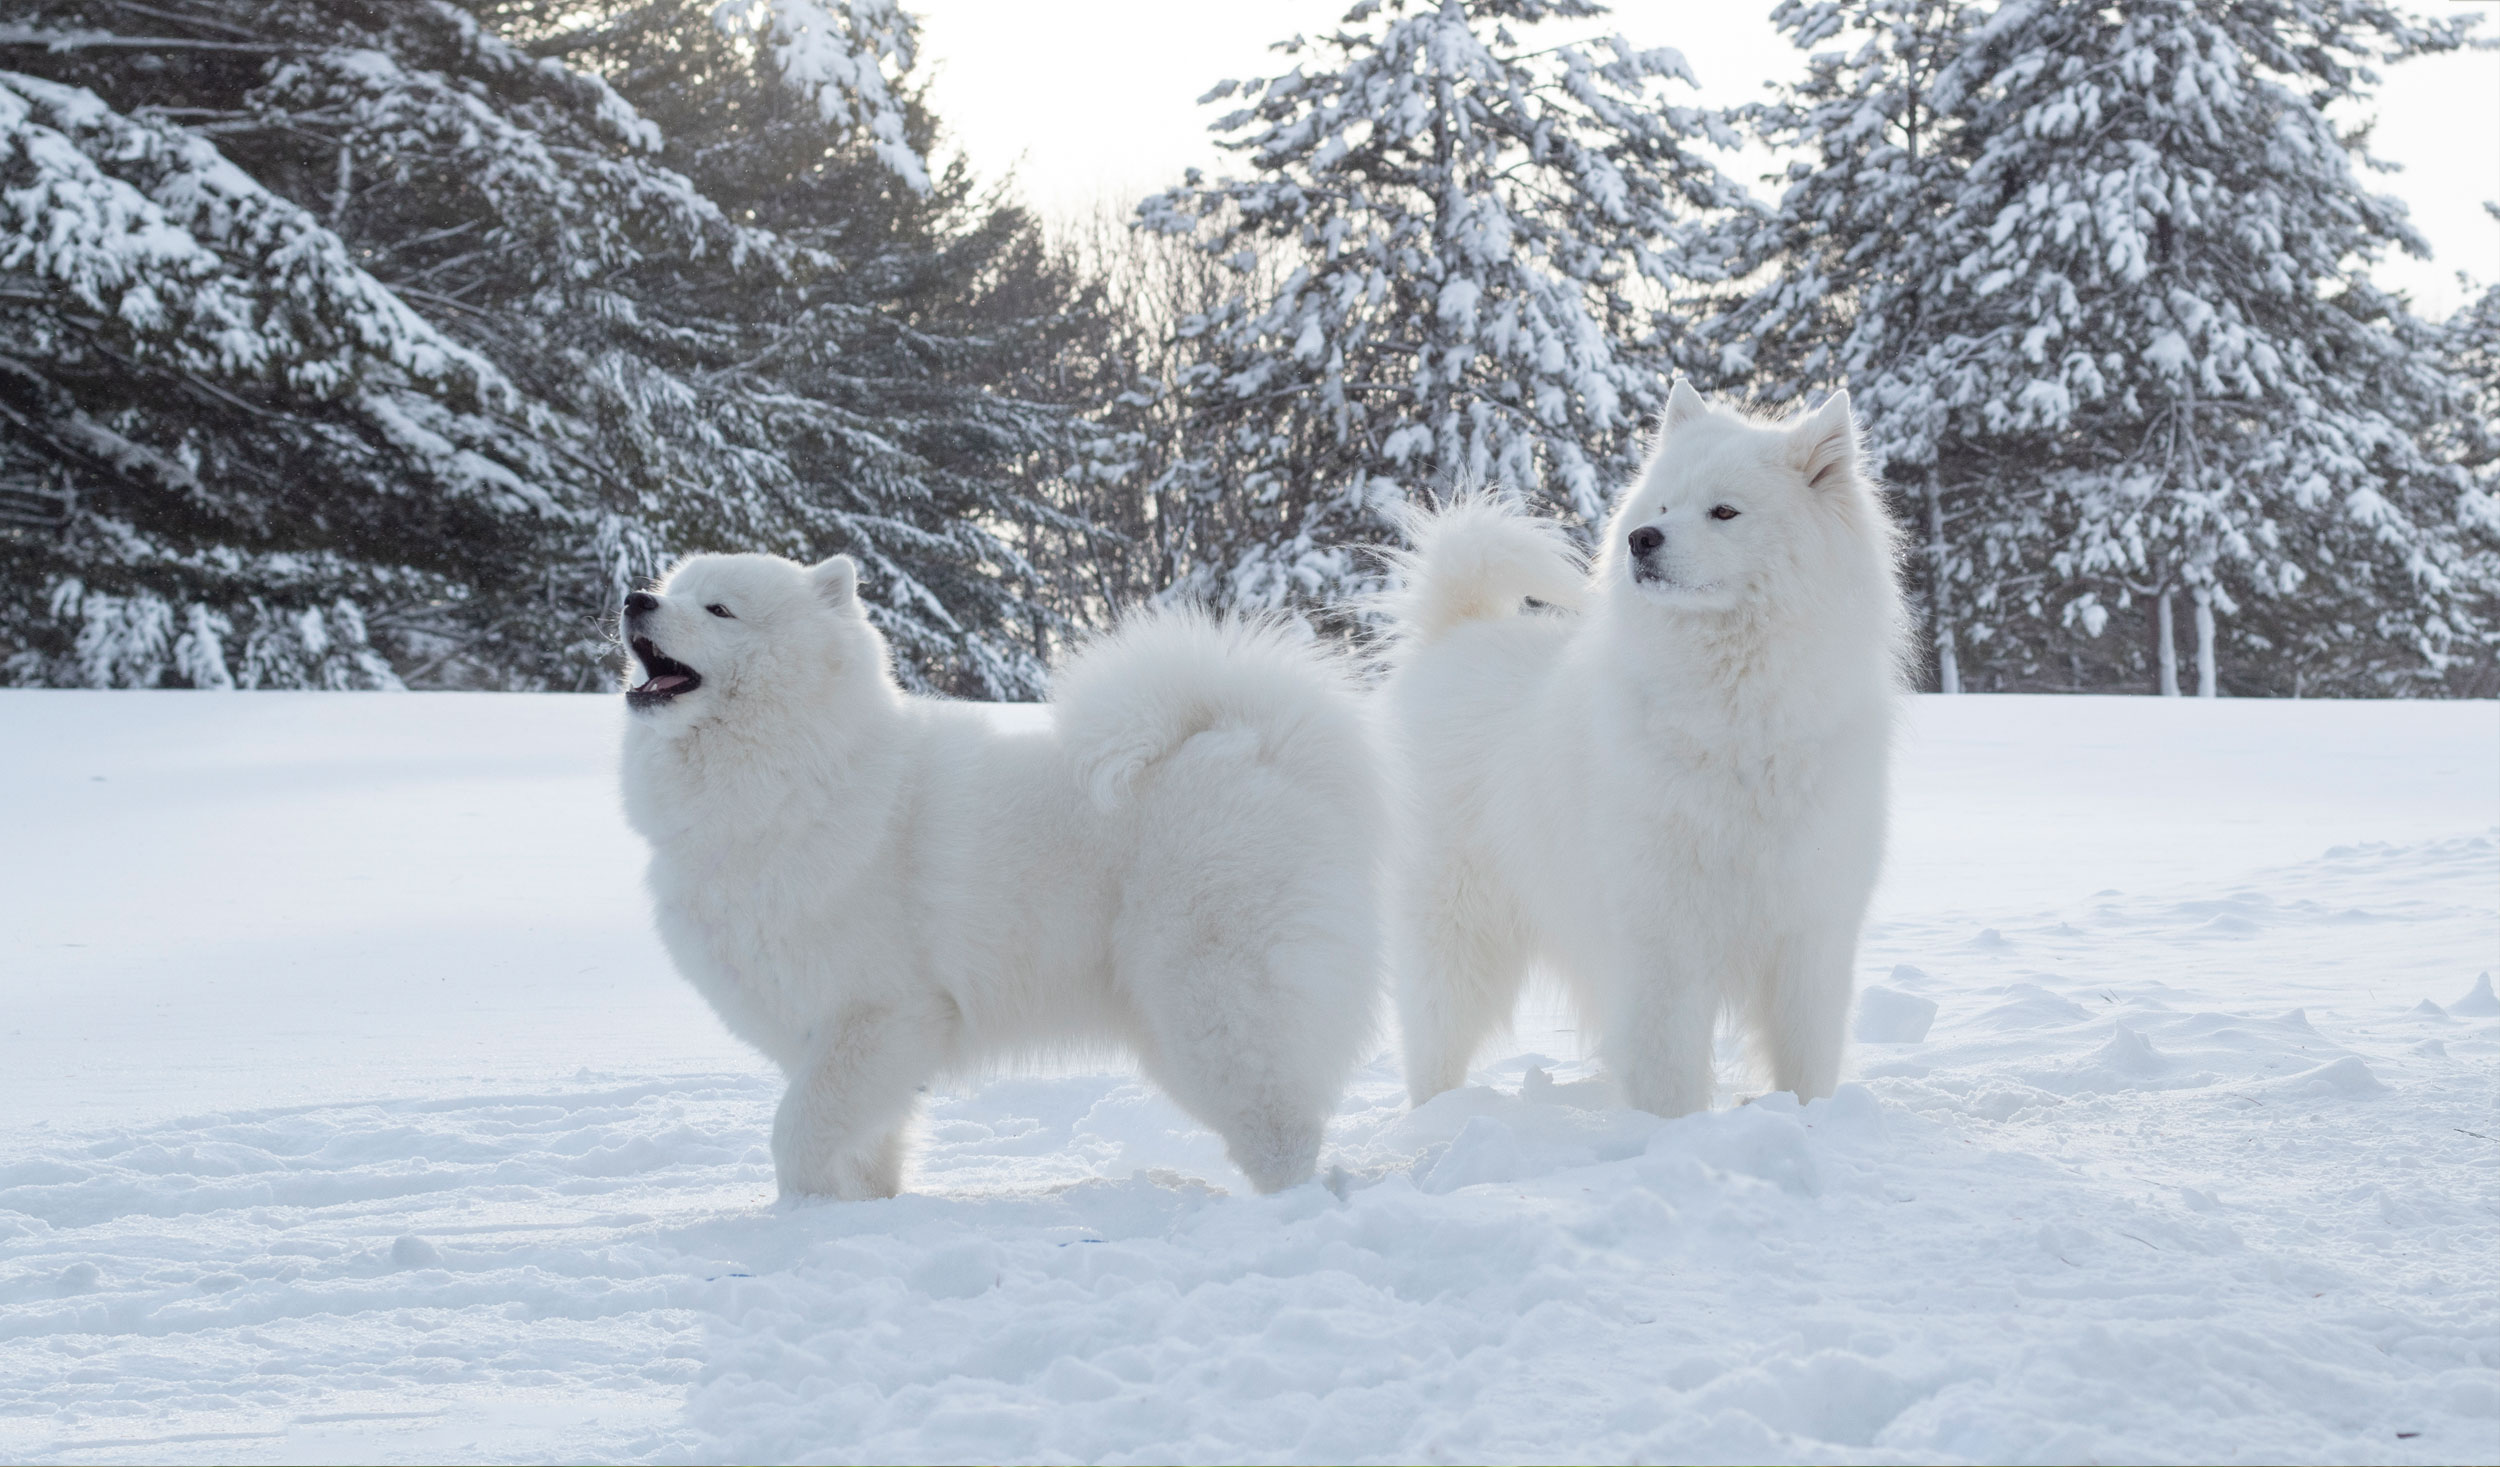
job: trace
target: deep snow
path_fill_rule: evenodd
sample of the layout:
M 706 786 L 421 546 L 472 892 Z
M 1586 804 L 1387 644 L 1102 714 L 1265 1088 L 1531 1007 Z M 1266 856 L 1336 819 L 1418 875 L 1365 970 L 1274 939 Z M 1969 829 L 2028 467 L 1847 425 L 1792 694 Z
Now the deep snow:
M 641 916 L 638 849 L 613 807 L 614 704 L 581 697 L 0 693 L 0 788 L 15 827 L 0 854 L 11 954 L 0 982 L 0 1460 L 1619 1458 L 2493 1460 L 2500 1451 L 2500 1006 L 2476 976 L 2500 965 L 2500 705 L 1918 699 L 1900 783 L 1895 857 L 1861 956 L 1869 993 L 1843 1094 L 1802 1110 L 1729 1067 L 1722 1110 L 1670 1123 L 1607 1106 L 1562 1017 L 1540 1009 L 1473 1087 L 1409 1115 L 1390 1058 L 1365 1070 L 1331 1138 L 1333 1181 L 1260 1200 L 1169 1104 L 1118 1073 L 1008 1075 L 934 1097 L 913 1195 L 885 1203 L 775 1206 L 763 1139 L 777 1085 L 669 971 Z

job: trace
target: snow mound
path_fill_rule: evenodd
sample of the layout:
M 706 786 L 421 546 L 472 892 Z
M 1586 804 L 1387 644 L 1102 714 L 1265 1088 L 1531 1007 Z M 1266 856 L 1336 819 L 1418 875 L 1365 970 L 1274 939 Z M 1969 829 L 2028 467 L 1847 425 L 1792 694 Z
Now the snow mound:
M 1375 1177 L 1397 1169 L 1409 1171 L 1416 1187 L 1434 1196 L 1477 1185 L 1526 1181 L 1560 1169 L 1639 1155 L 1660 1123 L 1657 1117 L 1616 1105 L 1603 1081 L 1592 1079 L 1557 1084 L 1541 1055 L 1522 1072 L 1520 1090 L 1508 1094 L 1480 1084 L 1449 1092 L 1389 1122 L 1376 1137 L 1348 1154 L 1345 1163 L 1360 1176 Z
M 2387 1093 L 2388 1089 L 2357 1054 L 2346 1056 L 2271 1083 L 2267 1088 L 2285 1097 L 2321 1099 L 2373 1097 Z
M 390 1260 L 395 1269 L 414 1269 L 440 1268 L 443 1262 L 440 1252 L 428 1241 L 413 1235 L 403 1235 L 394 1241 L 390 1250 Z
M 1860 1043 L 1911 1044 L 1925 1040 L 1940 1008 L 1936 1001 L 1881 985 L 1869 985 L 1859 991 L 1852 1036 Z
M 1417 1185 L 1428 1193 L 1446 1193 L 1460 1187 L 1517 1180 L 1531 1165 L 1514 1129 L 1488 1116 L 1472 1117 L 1436 1159 L 1419 1165 Z
M 2500 1016 L 2500 995 L 2495 995 L 2489 971 L 2478 974 L 2473 988 L 2467 995 L 2448 1006 L 2450 1013 L 2475 1017 Z
M 2094 1055 L 2095 1062 L 2101 1066 L 2122 1073 L 2136 1075 L 2159 1075 L 2171 1069 L 2171 1062 L 2157 1051 L 2141 1034 L 2123 1024 L 2114 1025 L 2110 1037 Z

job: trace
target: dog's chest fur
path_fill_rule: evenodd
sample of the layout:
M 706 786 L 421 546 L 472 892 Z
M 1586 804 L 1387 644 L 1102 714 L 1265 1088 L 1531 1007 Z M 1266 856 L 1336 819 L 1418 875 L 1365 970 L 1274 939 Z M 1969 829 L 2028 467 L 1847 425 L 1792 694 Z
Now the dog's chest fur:
M 1884 738 L 1883 690 L 1800 677 L 1793 650 L 1759 646 L 1697 647 L 1661 655 L 1635 642 L 1633 654 L 1608 659 L 1629 673 L 1607 680 L 1594 735 L 1612 745 L 1613 767 L 1635 772 L 1660 813 L 1706 826 L 1774 828 L 1797 822 L 1826 799 L 1833 779 L 1854 775 L 1864 758 L 1850 758 L 1851 745 Z
M 855 921 L 854 913 L 887 912 L 907 893 L 910 853 L 893 840 L 911 791 L 908 779 L 863 779 L 857 762 L 804 751 L 767 762 L 699 737 L 646 749 L 629 779 L 637 819 L 654 847 L 648 882 L 661 935 L 679 965 L 736 1033 L 776 1058 L 793 1036 L 809 1033 L 879 970 L 892 971 L 895 955 L 881 951 L 872 934 L 894 924 Z M 871 750 L 867 757 L 882 763 L 893 755 Z

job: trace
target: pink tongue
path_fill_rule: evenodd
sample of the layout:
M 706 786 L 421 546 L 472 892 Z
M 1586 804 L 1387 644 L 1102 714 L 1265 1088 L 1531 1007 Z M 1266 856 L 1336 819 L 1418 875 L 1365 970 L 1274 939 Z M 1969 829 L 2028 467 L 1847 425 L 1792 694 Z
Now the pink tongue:
M 688 681 L 683 675 L 673 674 L 664 674 L 651 679 L 646 686 L 648 691 L 659 692 L 666 692 Z

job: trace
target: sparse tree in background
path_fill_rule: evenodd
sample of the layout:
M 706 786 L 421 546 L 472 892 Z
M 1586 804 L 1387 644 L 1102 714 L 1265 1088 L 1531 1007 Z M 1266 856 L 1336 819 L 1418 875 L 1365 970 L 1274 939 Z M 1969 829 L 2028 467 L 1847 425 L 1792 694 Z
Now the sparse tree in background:
M 1362 551 L 1389 538 L 1384 509 L 1416 491 L 1499 480 L 1589 522 L 1636 461 L 1641 431 L 1665 388 L 1665 302 L 1686 280 L 1716 277 L 1718 261 L 1688 248 L 1695 219 L 1741 200 L 1697 144 L 1733 140 L 1713 114 L 1671 101 L 1671 86 L 1691 80 L 1678 52 L 1522 34 L 1530 24 L 1582 22 L 1603 12 L 1584 0 L 1362 0 L 1326 38 L 1283 42 L 1284 74 L 1217 86 L 1208 99 L 1242 98 L 1217 125 L 1247 176 L 1185 183 L 1141 207 L 1144 226 L 1183 237 L 1239 277 L 1230 299 L 1181 323 L 1194 355 L 1178 384 L 1190 447 L 1181 472 L 1193 527 L 1183 590 L 1238 606 L 1341 606 L 1377 573 Z
M 1107 210 L 1079 224 L 1059 245 L 1065 267 L 1086 283 L 1088 308 L 1072 315 L 1049 363 L 1050 380 L 1035 390 L 1084 414 L 1074 453 L 1036 467 L 1034 490 L 1061 509 L 1058 521 L 1034 520 L 1026 557 L 1054 578 L 1056 603 L 1078 624 L 1103 626 L 1124 608 L 1150 603 L 1189 583 L 1188 569 L 1211 533 L 1197 515 L 1220 508 L 1194 492 L 1193 421 L 1181 386 L 1198 358 L 1198 338 L 1184 334 L 1183 324 L 1217 309 L 1241 287 L 1239 273 L 1195 248 L 1188 238 L 1135 229 L 1125 211 Z

